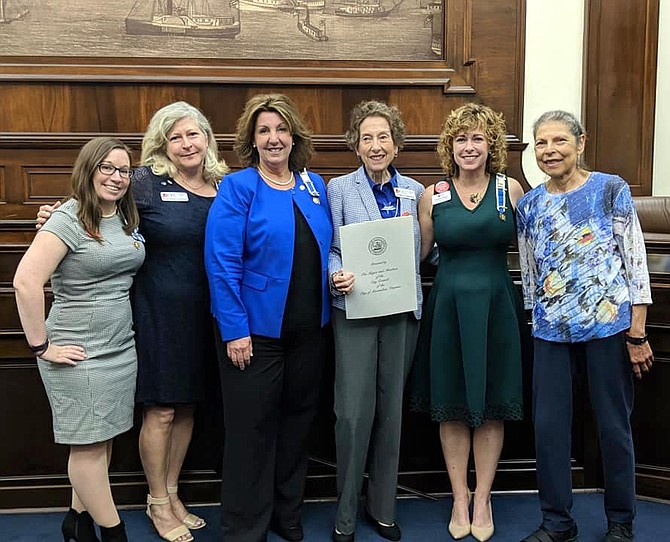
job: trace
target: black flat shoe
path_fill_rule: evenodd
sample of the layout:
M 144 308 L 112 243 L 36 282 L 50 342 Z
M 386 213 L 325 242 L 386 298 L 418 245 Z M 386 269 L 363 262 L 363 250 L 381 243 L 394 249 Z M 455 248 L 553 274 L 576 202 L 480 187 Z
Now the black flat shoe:
M 384 525 L 377 520 L 369 513 L 367 509 L 364 509 L 365 515 L 367 521 L 374 526 L 379 536 L 391 541 L 399 541 L 401 538 L 401 531 L 399 527 L 395 522 L 390 525 Z
M 303 540 L 304 536 L 303 528 L 300 523 L 292 526 L 285 526 L 278 523 L 271 523 L 270 528 L 273 532 L 285 540 L 292 542 L 298 542 Z
M 349 534 L 345 534 L 339 533 L 334 529 L 333 528 L 332 537 L 333 542 L 354 542 L 354 533 Z
M 578 540 L 578 530 L 576 524 L 566 531 L 554 531 L 541 526 L 535 531 L 522 540 L 521 542 L 574 542 Z
M 604 540 L 604 542 L 628 542 L 633 540 L 632 524 L 627 524 L 610 522 L 608 526 L 608 530 Z

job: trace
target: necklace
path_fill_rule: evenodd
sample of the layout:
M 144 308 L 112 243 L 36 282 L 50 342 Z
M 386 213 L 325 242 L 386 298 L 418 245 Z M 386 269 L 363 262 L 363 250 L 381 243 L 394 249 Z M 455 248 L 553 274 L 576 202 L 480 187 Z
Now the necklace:
M 118 208 L 119 207 L 115 206 L 114 211 L 109 214 L 104 214 L 104 213 L 100 216 L 103 218 L 110 218 L 116 215 L 117 213 Z
M 206 180 L 202 180 L 202 182 L 199 186 L 195 187 L 189 183 L 183 175 L 180 175 L 180 180 L 185 184 L 192 190 L 195 191 L 200 190 L 207 182 Z
M 489 181 L 488 177 L 485 184 L 478 190 L 474 192 L 470 192 L 468 197 L 470 202 L 475 205 L 479 204 L 485 196 Z M 467 187 L 462 186 L 462 184 L 459 180 L 459 184 L 463 190 Z
M 294 180 L 294 174 L 292 173 L 287 181 L 279 181 L 271 178 L 265 174 L 259 166 L 257 169 L 262 178 L 271 183 L 280 186 L 287 186 L 291 184 Z

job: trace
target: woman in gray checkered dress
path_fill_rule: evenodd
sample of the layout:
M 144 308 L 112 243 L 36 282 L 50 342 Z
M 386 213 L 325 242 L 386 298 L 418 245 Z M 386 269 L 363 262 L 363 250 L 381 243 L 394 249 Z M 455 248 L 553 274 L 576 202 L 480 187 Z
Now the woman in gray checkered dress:
M 37 361 L 52 411 L 55 442 L 70 445 L 68 471 L 73 490 L 72 504 L 61 529 L 65 540 L 89 541 L 97 540 L 91 517 L 101 526 L 102 541 L 126 541 L 125 529 L 113 502 L 108 477 L 112 438 L 132 427 L 137 366 L 129 293 L 134 275 L 144 260 L 144 241 L 137 231 L 138 213 L 129 188 L 131 172 L 129 151 L 119 139 L 97 138 L 83 146 L 74 167 L 72 181 L 73 196 L 57 210 L 38 234 L 18 266 L 14 282 L 18 309 L 24 331 Z M 55 301 L 45 322 L 43 285 L 50 279 Z

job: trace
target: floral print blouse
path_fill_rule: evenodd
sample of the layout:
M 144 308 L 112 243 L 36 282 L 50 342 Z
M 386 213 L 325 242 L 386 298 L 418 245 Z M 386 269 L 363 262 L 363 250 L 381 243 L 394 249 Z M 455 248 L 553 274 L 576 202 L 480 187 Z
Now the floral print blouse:
M 582 342 L 611 336 L 630 327 L 632 304 L 651 304 L 651 294 L 644 241 L 628 184 L 618 176 L 593 171 L 586 182 L 575 190 L 562 194 L 550 194 L 542 184 L 524 195 L 517 205 L 517 223 L 522 280 L 525 308 L 532 309 L 534 337 L 553 342 Z

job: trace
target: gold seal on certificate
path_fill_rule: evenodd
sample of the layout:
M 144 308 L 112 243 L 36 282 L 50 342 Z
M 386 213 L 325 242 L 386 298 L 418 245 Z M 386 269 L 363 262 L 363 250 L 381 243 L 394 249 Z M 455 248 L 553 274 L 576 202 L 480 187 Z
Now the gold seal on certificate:
M 344 269 L 353 273 L 355 277 L 354 289 L 345 299 L 347 319 L 356 319 L 383 316 L 417 310 L 417 290 L 413 220 L 410 215 L 395 218 L 383 219 L 347 225 L 340 228 L 342 263 Z

